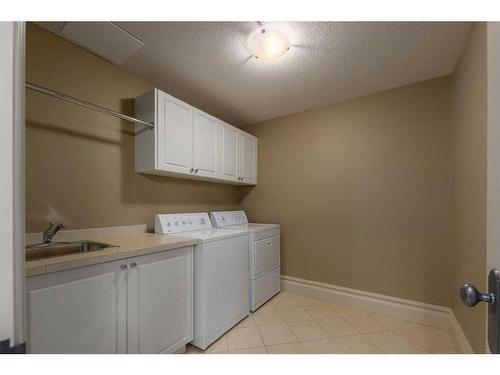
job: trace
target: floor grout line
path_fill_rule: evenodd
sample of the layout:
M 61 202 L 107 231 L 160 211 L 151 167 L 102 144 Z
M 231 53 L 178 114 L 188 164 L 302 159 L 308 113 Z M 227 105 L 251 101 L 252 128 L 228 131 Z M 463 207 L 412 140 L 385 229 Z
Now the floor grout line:
M 343 316 L 339 315 L 331 305 L 338 305 L 350 308 L 350 306 L 314 298 L 322 303 L 314 305 L 304 305 L 299 302 L 293 293 L 286 292 L 282 294 L 278 294 L 270 299 L 260 307 L 257 311 L 249 313 L 248 317 L 252 317 L 253 325 L 246 327 L 237 327 L 239 323 L 232 328 L 220 338 L 225 337 L 227 344 L 227 352 L 213 352 L 214 354 L 233 353 L 236 351 L 259 348 L 263 347 L 267 354 L 269 352 L 268 347 L 279 345 L 287 345 L 298 344 L 306 354 L 305 346 L 301 343 L 307 342 L 331 339 L 344 353 L 349 354 L 340 343 L 337 339 L 341 337 L 360 336 L 367 340 L 376 348 L 384 354 L 392 354 L 387 352 L 368 337 L 367 335 L 382 333 L 393 333 L 406 330 L 428 328 L 435 330 L 446 332 L 451 340 L 451 335 L 449 330 L 434 327 L 378 313 L 368 311 L 357 308 L 353 308 L 363 313 Z M 229 348 L 229 335 L 231 331 L 244 328 L 255 328 L 263 345 L 239 349 L 231 351 Z M 261 332 L 261 328 L 269 326 L 284 325 L 291 331 L 296 341 L 279 344 L 266 345 Z M 328 337 L 322 338 L 302 340 L 296 335 L 291 326 L 291 324 L 301 322 L 315 322 Z M 310 319 L 289 322 L 285 320 L 283 313 L 276 305 L 284 297 L 293 299 L 297 305 L 295 306 L 282 307 L 281 310 L 301 307 L 310 318 Z M 375 320 L 385 330 L 370 332 L 361 332 L 353 325 L 345 319 L 354 316 L 373 316 Z M 320 321 L 328 321 L 333 319 L 339 319 L 357 332 L 357 333 L 333 336 L 321 326 Z M 258 326 L 254 316 L 259 310 L 265 306 L 278 314 L 282 322 L 280 323 Z M 326 306 L 336 315 L 327 319 L 319 319 L 314 317 L 307 311 L 306 307 L 313 306 Z M 412 327 L 393 329 L 387 328 L 383 323 L 377 320 L 376 315 L 417 325 Z M 404 342 L 416 351 L 406 354 L 415 354 L 443 350 L 452 350 L 457 351 L 454 345 L 425 350 L 419 350 L 403 338 L 398 336 Z M 429 335 L 437 340 L 441 340 L 439 336 L 433 335 L 430 331 Z M 192 352 L 191 347 L 188 352 Z

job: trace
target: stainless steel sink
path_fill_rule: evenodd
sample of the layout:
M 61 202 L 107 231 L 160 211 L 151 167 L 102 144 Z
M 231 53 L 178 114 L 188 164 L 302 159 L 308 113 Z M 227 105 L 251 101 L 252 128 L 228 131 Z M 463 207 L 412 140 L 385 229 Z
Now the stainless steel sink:
M 57 242 L 45 244 L 39 244 L 26 247 L 26 260 L 37 260 L 45 258 L 60 256 L 79 253 L 96 251 L 118 246 L 104 243 L 83 240 L 85 241 L 67 242 Z

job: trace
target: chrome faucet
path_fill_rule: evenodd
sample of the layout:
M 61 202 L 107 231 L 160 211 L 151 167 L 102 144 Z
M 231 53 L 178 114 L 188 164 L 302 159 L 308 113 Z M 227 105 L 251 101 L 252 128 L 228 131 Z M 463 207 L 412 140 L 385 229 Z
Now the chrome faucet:
M 59 224 L 55 226 L 54 222 L 50 222 L 48 227 L 43 233 L 43 243 L 45 244 L 52 243 L 53 238 L 59 230 L 65 228 L 65 224 Z

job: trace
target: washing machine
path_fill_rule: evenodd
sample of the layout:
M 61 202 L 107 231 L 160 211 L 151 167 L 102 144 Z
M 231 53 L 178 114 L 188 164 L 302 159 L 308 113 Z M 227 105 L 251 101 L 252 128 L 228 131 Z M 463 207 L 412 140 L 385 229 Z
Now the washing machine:
M 193 339 L 192 344 L 202 349 L 206 348 L 249 314 L 249 260 L 248 256 L 249 238 L 248 232 L 243 230 L 214 229 L 207 213 L 192 213 L 188 214 L 169 214 L 155 215 L 155 230 L 156 234 L 172 235 L 197 239 L 199 243 L 194 246 L 194 263 L 193 276 L 194 280 L 193 317 Z
M 250 310 L 255 311 L 268 300 L 280 291 L 280 226 L 277 224 L 271 224 L 249 223 L 246 215 L 244 211 L 221 211 L 210 213 L 210 218 L 214 227 L 234 230 L 239 231 L 247 231 L 249 234 L 249 266 L 250 278 L 249 282 Z

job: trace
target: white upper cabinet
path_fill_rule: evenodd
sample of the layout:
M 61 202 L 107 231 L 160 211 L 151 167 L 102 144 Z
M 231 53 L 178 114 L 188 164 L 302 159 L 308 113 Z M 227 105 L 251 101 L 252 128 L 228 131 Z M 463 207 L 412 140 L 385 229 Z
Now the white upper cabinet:
M 239 134 L 239 159 L 238 163 L 239 171 L 239 181 L 250 184 L 257 184 L 257 177 L 256 173 L 257 169 L 257 138 L 247 133 L 240 131 Z
M 219 174 L 218 149 L 218 134 L 220 126 L 214 118 L 200 111 L 195 111 L 193 114 L 193 144 L 194 170 L 195 175 L 209 177 L 217 178 Z
M 234 127 L 224 123 L 221 123 L 221 165 L 221 178 L 232 181 L 238 181 L 238 130 Z
M 174 172 L 189 173 L 193 166 L 193 117 L 192 108 L 188 105 L 158 90 L 157 102 L 158 101 L 157 125 L 158 143 L 158 166 L 160 169 L 169 170 Z
M 154 122 L 154 128 L 150 129 L 140 125 L 136 125 L 135 144 L 135 172 L 175 176 L 179 177 L 237 184 L 256 184 L 257 139 L 252 136 L 157 89 L 155 89 L 135 99 L 135 116 L 149 122 Z

